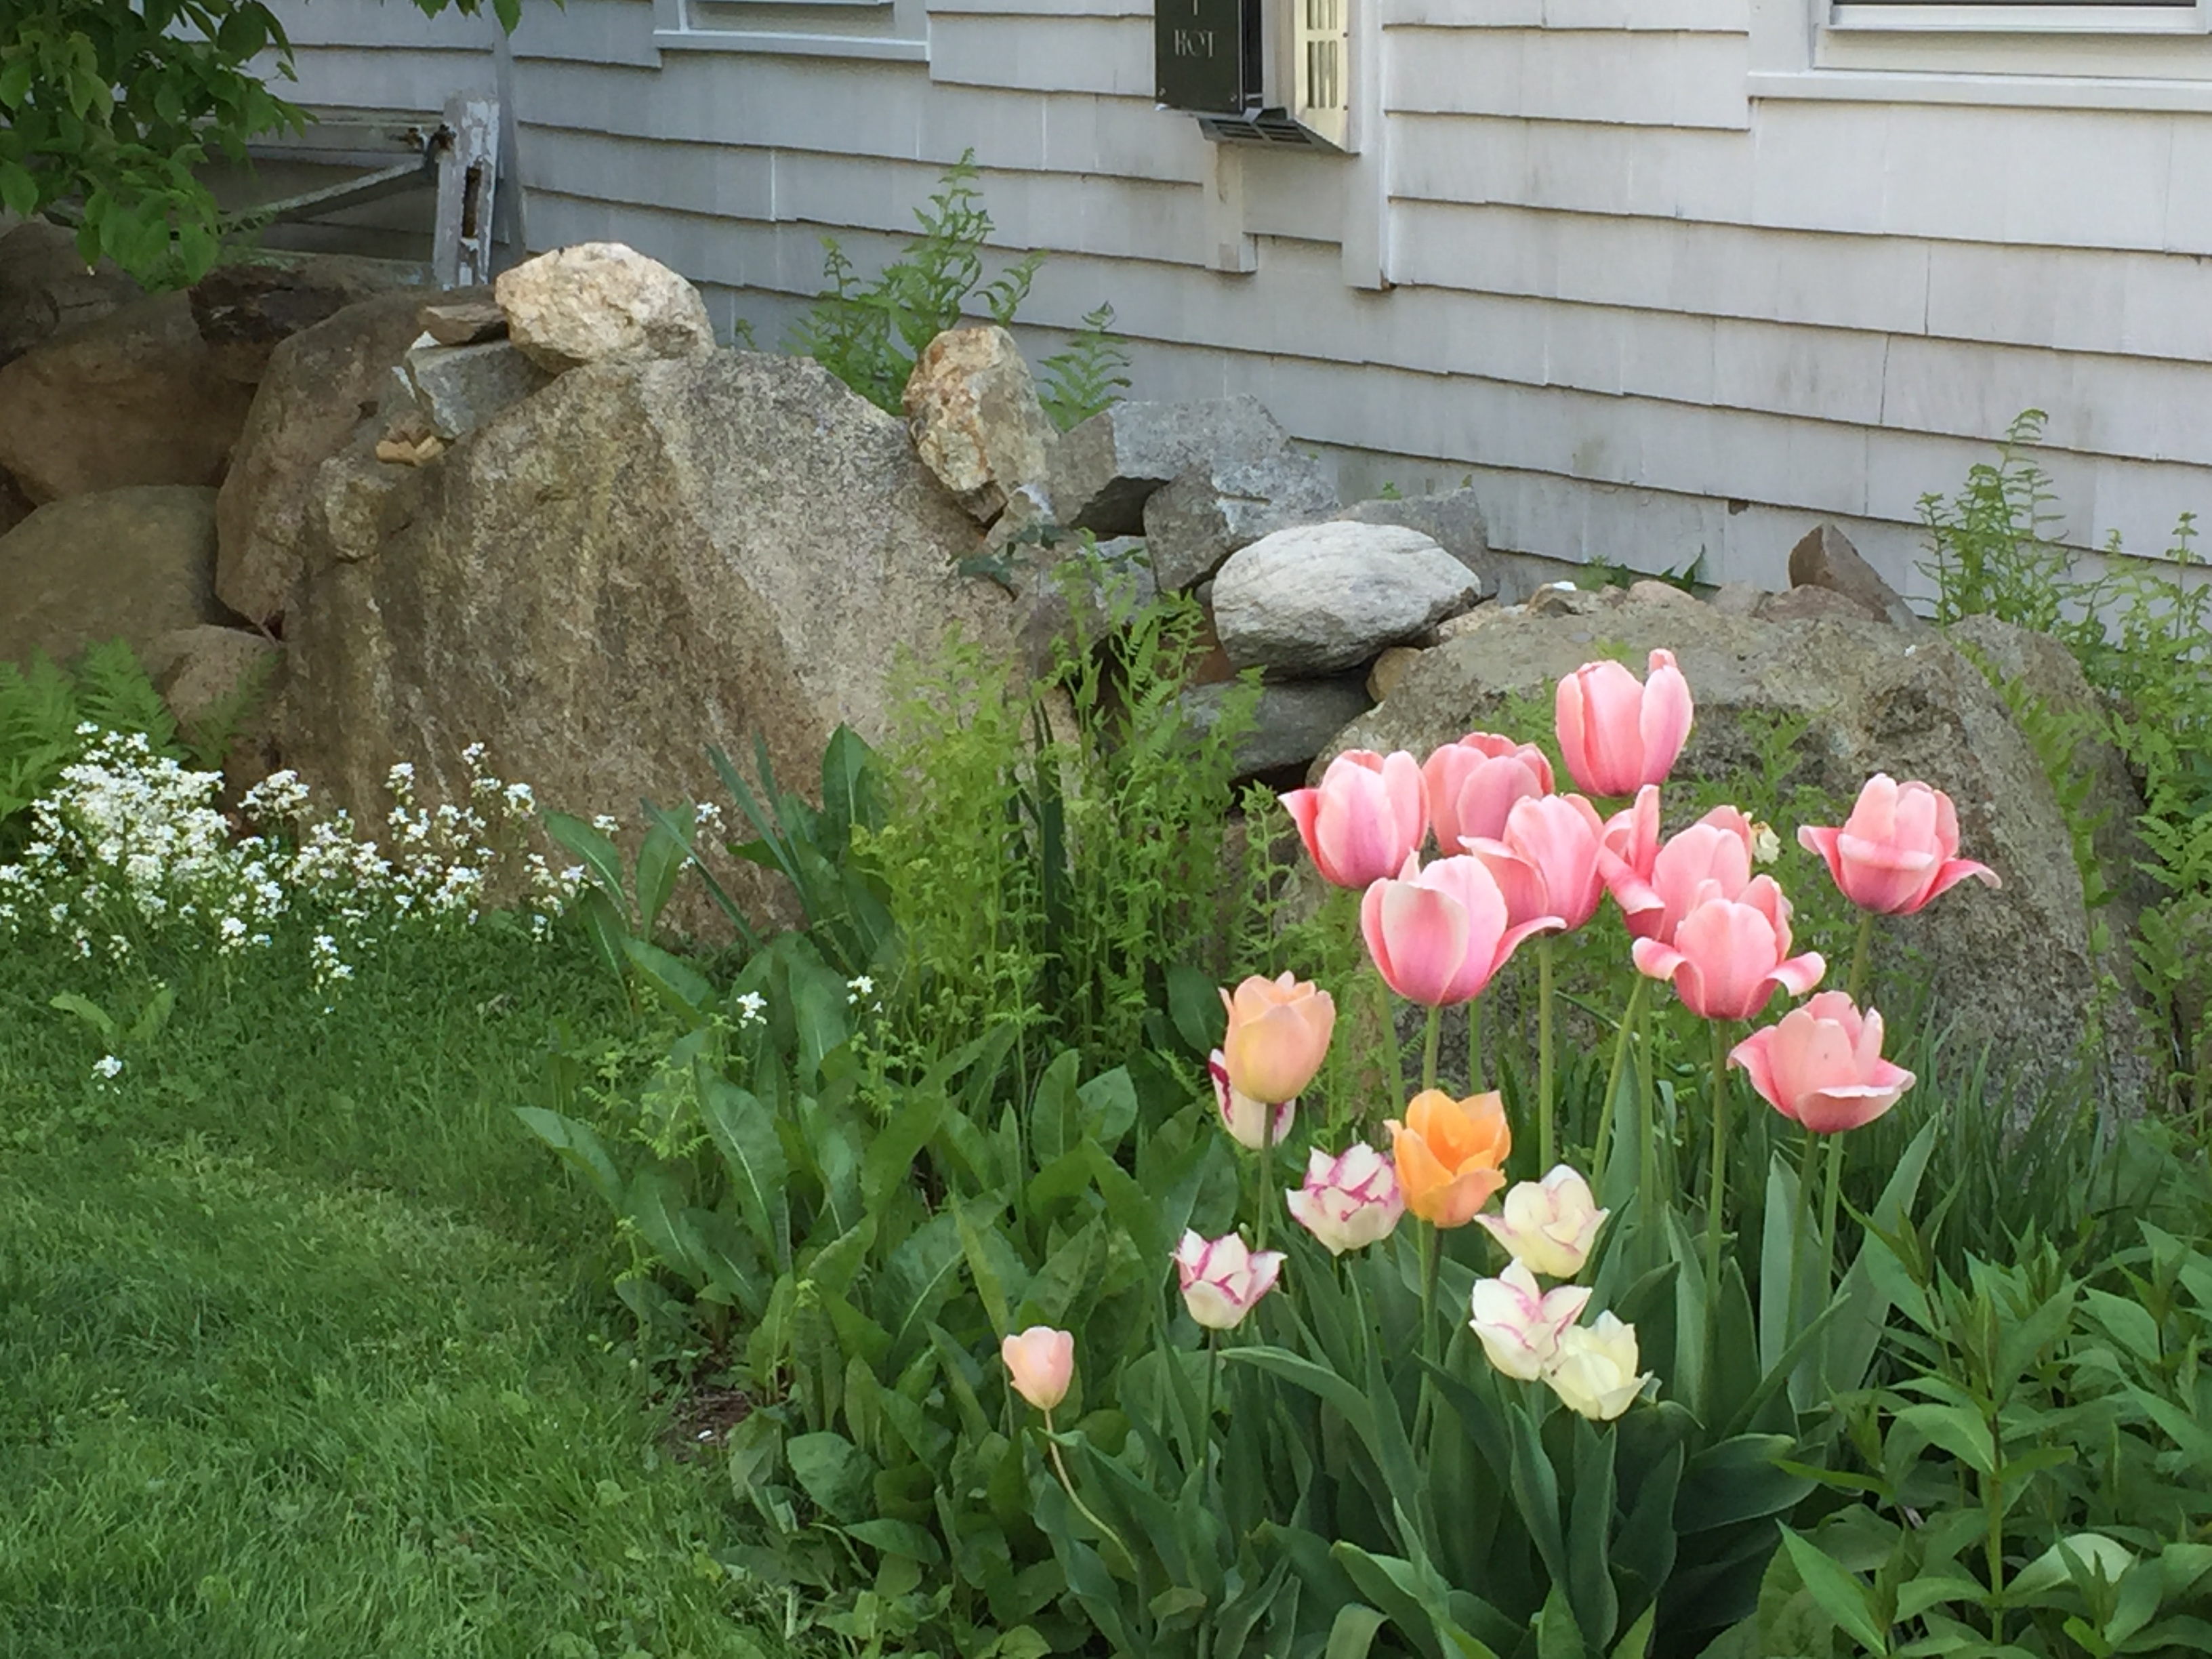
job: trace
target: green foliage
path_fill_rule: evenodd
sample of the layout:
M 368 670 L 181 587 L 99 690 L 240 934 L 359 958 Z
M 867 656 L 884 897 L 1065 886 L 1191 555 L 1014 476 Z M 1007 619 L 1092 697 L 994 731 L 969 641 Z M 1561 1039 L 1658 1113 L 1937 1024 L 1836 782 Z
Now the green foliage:
M 2129 558 L 2114 541 L 2106 548 L 2104 574 L 2083 577 L 2059 534 L 2061 518 L 2051 480 L 2027 453 L 2042 434 L 2043 412 L 2028 410 L 2014 422 L 1996 463 L 1977 465 L 1955 497 L 1923 496 L 1920 507 L 1932 560 L 1924 568 L 1937 584 L 1939 623 L 1981 613 L 2051 635 L 2068 646 L 2106 705 L 2098 722 L 2126 759 L 2142 787 L 2146 809 L 2136 828 L 2154 858 L 2145 872 L 2165 891 L 2164 902 L 2144 914 L 2133 946 L 2136 981 L 2164 1016 L 2172 1036 L 2165 1055 L 2176 1097 L 2202 1108 L 2212 1080 L 2212 971 L 2206 965 L 2212 942 L 2212 596 L 2192 515 L 2184 514 L 2162 559 Z M 2029 707 L 2025 693 L 2000 684 L 2069 810 L 2076 858 L 2094 903 L 2113 877 L 2095 867 L 2092 842 L 2098 825 L 2074 760 L 2083 720 Z
M 1125 371 L 1130 364 L 1127 350 L 1110 332 L 1115 313 L 1111 305 L 1103 303 L 1084 317 L 1085 326 L 1066 349 L 1043 360 L 1040 401 L 1058 430 L 1066 430 L 1110 406 L 1132 384 Z
M 145 733 L 156 752 L 181 762 L 197 750 L 181 741 L 170 711 L 134 653 L 123 641 L 116 640 L 90 644 L 66 670 L 35 652 L 27 670 L 0 661 L 0 854 L 21 845 L 31 804 L 51 790 L 65 768 L 79 758 L 89 740 L 78 726 L 89 724 L 101 730 Z
M 152 289 L 193 283 L 217 261 L 227 227 L 196 171 L 214 150 L 242 163 L 249 138 L 280 130 L 305 131 L 306 112 L 271 94 L 253 69 L 253 59 L 270 50 L 280 76 L 295 79 L 290 44 L 276 15 L 257 0 L 0 0 L 0 204 L 26 216 L 49 210 L 78 226 L 78 248 L 88 264 L 105 257 Z M 425 15 L 453 8 L 475 15 L 483 0 L 415 0 Z M 520 0 L 493 0 L 493 9 L 509 30 L 520 18 Z
M 972 148 L 943 173 L 938 191 L 915 214 L 922 234 L 876 276 L 864 283 L 835 239 L 823 237 L 825 287 L 793 331 L 792 349 L 815 358 L 859 393 L 890 413 L 902 413 L 904 388 L 920 354 L 937 335 L 960 324 L 965 308 L 976 299 L 994 321 L 1010 325 L 1046 255 L 1034 251 L 987 283 L 981 251 L 994 228 L 974 180 L 977 173 Z
M 1875 1272 L 1908 1323 L 1891 1339 L 1904 1375 L 1894 1386 L 1846 1396 L 1842 1407 L 1854 1461 L 1818 1478 L 1844 1499 L 1775 1563 L 1776 1598 L 1758 1616 L 1766 1654 L 2097 1655 L 2201 1650 L 2212 1636 L 2212 1546 L 2200 1541 L 2212 1509 L 2200 1477 L 2211 1451 L 2196 1358 L 2212 1332 L 2212 1258 L 2197 1243 L 2139 1219 L 2132 1244 L 2080 1270 L 2031 1231 L 2008 1265 L 1970 1256 L 1959 1273 L 1938 1265 L 1928 1236 L 1907 1222 L 1869 1241 Z M 2191 1237 L 2203 1237 L 2206 1191 L 2202 1156 L 2186 1158 L 2161 1130 L 2138 1127 L 2144 1159 L 2186 1191 Z M 1794 1614 L 1795 1640 L 1776 1627 Z

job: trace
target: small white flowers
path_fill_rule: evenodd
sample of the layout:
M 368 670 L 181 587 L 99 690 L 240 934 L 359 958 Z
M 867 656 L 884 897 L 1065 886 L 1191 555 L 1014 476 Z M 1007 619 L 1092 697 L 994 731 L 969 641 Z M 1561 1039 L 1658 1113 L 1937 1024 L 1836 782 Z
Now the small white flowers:
M 124 1070 L 125 1061 L 110 1053 L 94 1064 L 92 1070 L 105 1080 L 112 1081 Z
M 763 1010 L 766 1005 L 764 997 L 754 991 L 739 994 L 734 1000 L 740 1010 L 740 1027 L 766 1024 Z
M 857 1006 L 863 997 L 873 997 L 875 988 L 873 981 L 869 975 L 862 975 L 847 981 L 848 994 L 848 1006 Z M 882 1006 L 879 999 L 871 1002 L 871 1006 L 880 1012 Z

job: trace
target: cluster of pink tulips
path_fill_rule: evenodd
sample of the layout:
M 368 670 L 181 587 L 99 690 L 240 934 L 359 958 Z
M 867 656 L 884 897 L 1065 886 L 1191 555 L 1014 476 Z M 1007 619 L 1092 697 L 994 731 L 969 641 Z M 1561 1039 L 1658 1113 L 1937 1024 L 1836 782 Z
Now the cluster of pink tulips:
M 1914 1083 L 1911 1074 L 1883 1058 L 1881 1014 L 1860 1005 L 1872 916 L 1913 913 L 1968 876 L 1995 886 L 1994 872 L 1959 855 L 1958 819 L 1949 798 L 1923 782 L 1869 779 L 1844 824 L 1797 832 L 1863 915 L 1850 991 L 1825 991 L 1729 1047 L 1727 1026 L 1761 1017 L 1778 992 L 1802 998 L 1824 978 L 1823 957 L 1793 947 L 1790 902 L 1760 866 L 1779 852 L 1772 832 L 1726 805 L 1662 840 L 1661 792 L 1693 724 L 1692 693 L 1671 653 L 1653 650 L 1644 681 L 1612 660 L 1587 664 L 1558 683 L 1555 709 L 1559 754 L 1580 793 L 1560 793 L 1544 752 L 1502 735 L 1474 732 L 1427 757 L 1352 750 L 1332 761 L 1320 785 L 1282 798 L 1316 870 L 1334 886 L 1359 891 L 1360 934 L 1381 983 L 1430 1012 L 1421 1088 L 1389 1124 L 1390 1155 L 1359 1141 L 1336 1153 L 1316 1146 L 1288 1213 L 1335 1256 L 1387 1238 L 1408 1211 L 1432 1230 L 1425 1243 L 1432 1301 L 1439 1230 L 1480 1222 L 1511 1260 L 1498 1277 L 1477 1282 L 1469 1322 L 1500 1373 L 1547 1382 L 1571 1408 L 1597 1419 L 1616 1417 L 1644 1389 L 1633 1330 L 1607 1313 L 1578 1325 L 1590 1292 L 1567 1282 L 1582 1272 L 1605 1219 L 1583 1174 L 1553 1160 L 1549 940 L 1587 925 L 1610 895 L 1629 931 L 1638 978 L 1603 1104 L 1595 1168 L 1601 1168 L 1620 1062 L 1649 985 L 1662 982 L 1714 1031 L 1713 1166 L 1706 1196 L 1708 1282 L 1717 1285 L 1725 1177 L 1727 1071 L 1739 1068 L 1772 1109 L 1816 1136 L 1835 1136 L 1880 1118 Z M 1210 1066 L 1223 1127 L 1267 1172 L 1329 1048 L 1337 1009 L 1330 995 L 1287 973 L 1223 991 L 1228 1031 Z M 1493 1215 L 1512 1141 L 1500 1095 L 1481 1090 L 1470 1011 L 1470 1095 L 1457 1100 L 1435 1085 L 1438 1012 L 1478 1000 L 1522 945 L 1540 950 L 1539 1181 L 1516 1185 Z M 1232 1329 L 1279 1284 L 1285 1256 L 1264 1247 L 1272 1196 L 1255 1206 L 1256 1241 L 1187 1234 L 1174 1256 L 1187 1308 L 1209 1331 Z M 1073 1347 L 1049 1347 L 1035 1330 L 1008 1340 L 1007 1363 L 1024 1395 L 1048 1411 L 1063 1392 Z M 1654 1128 L 1646 1095 L 1637 1191 L 1652 1198 Z M 1832 1140 L 1827 1206 L 1831 1247 L 1839 1163 Z M 1400 1077 L 1395 1036 L 1387 1045 L 1393 1078 Z

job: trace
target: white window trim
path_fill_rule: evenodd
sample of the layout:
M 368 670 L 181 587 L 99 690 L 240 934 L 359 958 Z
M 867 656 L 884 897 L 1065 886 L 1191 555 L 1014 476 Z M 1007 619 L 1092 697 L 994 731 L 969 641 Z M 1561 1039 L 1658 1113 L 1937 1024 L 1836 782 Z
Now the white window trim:
M 718 52 L 920 63 L 930 61 L 926 0 L 801 0 L 802 4 L 820 5 L 824 21 L 841 15 L 852 16 L 852 6 L 889 8 L 893 32 L 885 35 L 830 30 L 817 33 L 726 27 L 726 20 L 738 15 L 736 6 L 730 7 L 723 26 L 703 26 L 693 15 L 690 0 L 653 0 L 653 45 L 662 50 Z
M 1847 0 L 1750 0 L 1750 96 L 1755 99 L 1936 103 L 2185 112 L 2212 112 L 2212 0 L 2187 6 L 1870 4 Z

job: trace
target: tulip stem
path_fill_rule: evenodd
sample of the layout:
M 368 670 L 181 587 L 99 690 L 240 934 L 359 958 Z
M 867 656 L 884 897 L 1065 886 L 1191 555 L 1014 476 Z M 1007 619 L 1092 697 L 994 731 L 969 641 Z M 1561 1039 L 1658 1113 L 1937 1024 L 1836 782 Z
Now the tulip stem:
M 1829 1137 L 1826 1188 L 1824 1206 L 1821 1261 L 1827 1283 L 1832 1283 L 1834 1273 L 1834 1258 L 1841 1181 L 1844 1164 L 1844 1135 L 1832 1133 Z
M 1441 1229 L 1431 1224 L 1423 1228 L 1423 1291 L 1420 1307 L 1422 1356 L 1432 1364 L 1437 1362 L 1437 1311 L 1436 1305 L 1441 1265 Z M 1418 1449 L 1425 1442 L 1425 1432 L 1432 1411 L 1433 1381 L 1425 1366 L 1421 1378 L 1413 1443 Z
M 1539 1157 L 1537 1172 L 1540 1178 L 1553 1168 L 1554 1158 L 1553 1012 L 1554 988 L 1552 939 L 1548 934 L 1537 939 L 1540 994 L 1539 1043 Z
M 1273 1142 L 1255 1150 L 1254 1159 L 1257 1177 L 1255 1183 L 1254 1209 L 1255 1214 L 1255 1252 L 1265 1250 L 1267 1234 L 1267 1217 L 1270 1207 L 1270 1167 L 1273 1162 Z M 1273 1107 L 1267 1108 L 1271 1123 Z
M 1601 1183 L 1605 1180 L 1606 1160 L 1612 1136 L 1614 1101 L 1625 1071 L 1632 1036 L 1640 1016 L 1648 980 L 1638 973 L 1632 986 L 1630 998 L 1621 1018 L 1601 1107 L 1591 1170 L 1592 1178 Z
M 1423 1054 L 1422 1089 L 1425 1092 L 1436 1088 L 1441 1016 L 1441 1006 L 1431 1006 L 1428 1011 Z
M 1875 913 L 1870 910 L 1862 910 L 1860 916 L 1848 984 L 1849 997 L 1854 1006 L 1863 1010 L 1863 998 L 1870 966 L 1870 955 Z
M 1729 1108 L 1727 1067 L 1728 1048 L 1726 1023 L 1717 1018 L 1709 1021 L 1711 1037 L 1712 1095 L 1712 1130 L 1705 1243 L 1706 1275 L 1708 1283 L 1707 1349 L 1709 1359 L 1715 1354 L 1720 1299 L 1720 1255 L 1723 1219 Z
M 1391 1110 L 1402 1111 L 1407 1104 L 1402 1062 L 1389 988 L 1376 968 L 1374 978 L 1381 1020 L 1382 1046 L 1387 1058 L 1391 1090 Z
M 1483 1059 L 1484 1001 L 1479 997 L 1468 1003 L 1468 1091 L 1470 1096 L 1485 1091 Z
M 1082 1516 L 1106 1539 L 1111 1540 L 1127 1562 L 1131 1575 L 1134 1576 L 1138 1570 L 1133 1554 L 1115 1530 L 1091 1510 L 1077 1492 L 1066 1467 L 1054 1432 L 1051 1411 L 1044 1412 L 1048 1450 L 1057 1475 L 1070 1501 Z

